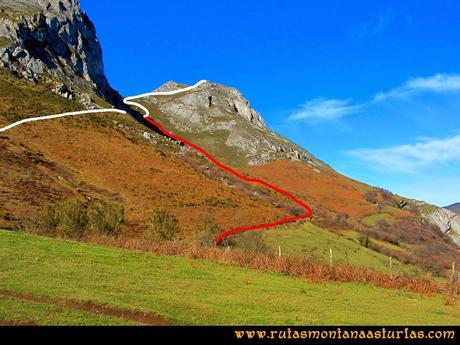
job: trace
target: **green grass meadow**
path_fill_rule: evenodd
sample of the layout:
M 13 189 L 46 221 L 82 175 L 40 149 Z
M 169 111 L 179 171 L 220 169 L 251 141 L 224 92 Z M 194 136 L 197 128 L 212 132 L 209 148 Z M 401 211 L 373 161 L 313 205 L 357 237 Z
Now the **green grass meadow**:
M 356 283 L 316 283 L 272 273 L 227 266 L 208 261 L 181 257 L 170 257 L 35 236 L 21 233 L 0 231 L 0 290 L 48 297 L 54 299 L 66 299 L 91 302 L 121 309 L 148 312 L 163 316 L 174 325 L 283 325 L 287 324 L 306 325 L 457 325 L 460 318 L 460 307 L 456 306 L 445 306 L 443 296 L 429 297 L 410 292 L 373 287 Z M 71 311 L 41 303 L 35 303 L 13 298 L 0 297 L 0 319 L 30 321 L 40 324 L 74 324 L 79 325 L 120 324 L 133 324 L 126 320 L 91 315 L 85 312 Z
M 390 274 L 389 257 L 361 245 L 357 240 L 359 235 L 350 231 L 340 234 L 326 230 L 307 222 L 301 225 L 289 225 L 278 228 L 265 231 L 263 235 L 263 239 L 273 251 L 278 252 L 279 245 L 283 255 L 305 257 L 315 259 L 321 262 L 330 262 L 330 250 L 332 248 L 333 262 L 337 264 L 350 264 L 354 266 L 364 266 Z M 406 274 L 413 275 L 418 274 L 418 270 L 415 266 L 403 264 L 397 260 L 393 258 L 393 269 L 394 273 L 400 272 Z

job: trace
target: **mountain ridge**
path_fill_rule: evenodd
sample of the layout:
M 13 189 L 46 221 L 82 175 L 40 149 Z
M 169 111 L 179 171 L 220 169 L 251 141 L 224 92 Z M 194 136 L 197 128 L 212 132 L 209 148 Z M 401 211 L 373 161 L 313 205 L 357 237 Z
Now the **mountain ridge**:
M 445 207 L 444 208 L 449 210 L 458 214 L 460 214 L 460 203 L 455 203 L 449 206 Z
M 8 198 L 0 201 L 7 213 L 0 215 L 11 226 L 23 223 L 25 217 L 45 202 L 55 202 L 66 196 L 100 198 L 104 196 L 123 203 L 129 209 L 128 216 L 132 222 L 126 226 L 127 236 L 139 236 L 139 228 L 148 222 L 145 212 L 136 210 L 133 206 L 165 206 L 178 216 L 180 223 L 187 226 L 188 235 L 196 236 L 197 223 L 186 220 L 201 213 L 210 213 L 213 217 L 224 220 L 219 226 L 263 224 L 286 213 L 294 214 L 298 211 L 283 200 L 264 191 L 243 186 L 214 170 L 211 164 L 178 142 L 155 133 L 155 128 L 146 128 L 144 122 L 135 122 L 128 116 L 88 116 L 56 121 L 22 128 L 2 139 L 0 162 L 3 188 L 8 191 Z M 263 119 L 237 89 L 205 81 L 199 87 L 165 97 L 146 94 L 139 101 L 165 129 L 207 150 L 219 160 L 253 178 L 263 178 L 313 206 L 316 216 L 312 221 L 315 225 L 338 234 L 386 255 L 442 273 L 459 252 L 449 238 L 459 243 L 457 218 L 452 217 L 452 212 L 420 202 L 407 200 L 382 189 L 374 188 L 341 175 L 302 148 L 270 130 Z M 110 98 L 102 92 L 107 79 L 103 73 L 102 52 L 89 20 L 84 29 L 70 17 L 82 18 L 79 6 L 61 17 L 59 2 L 21 0 L 21 4 L 33 3 L 35 12 L 12 18 L 23 24 L 8 27 L 8 14 L 2 17 L 3 32 L 18 36 L 13 43 L 7 42 L 0 52 L 8 52 L 3 66 L 0 98 L 11 116 L 0 115 L 0 123 L 7 125 L 16 114 L 39 115 L 98 107 L 108 108 Z M 57 67 L 43 73 L 33 73 L 34 63 L 46 63 L 29 46 L 37 43 L 41 53 L 50 55 Z M 90 65 L 94 63 L 103 77 L 101 90 L 90 74 L 71 64 L 72 57 Z M 49 166 L 54 164 L 73 178 L 64 188 L 56 170 L 46 174 L 34 168 L 34 161 Z M 84 34 L 78 30 L 90 31 L 95 42 L 93 60 L 86 55 L 94 49 L 78 51 L 78 38 Z M 157 90 L 169 91 L 184 89 L 187 85 L 169 81 Z M 62 54 L 52 46 L 60 41 L 69 48 L 68 54 Z M 42 196 L 26 196 L 24 186 Z M 83 94 L 90 95 L 91 102 L 81 102 Z M 17 29 L 30 22 L 32 27 L 24 31 Z M 177 173 L 194 176 L 194 183 Z M 6 69 L 15 73 L 15 79 L 5 73 Z M 11 6 L 11 1 L 0 0 L 0 4 Z M 53 31 L 51 23 L 57 23 L 58 32 Z M 62 88 L 56 89 L 55 82 L 64 84 Z M 116 149 L 112 152 L 105 147 L 109 144 Z M 66 2 L 69 8 L 78 1 Z M 35 23 L 42 23 L 44 28 L 36 27 Z M 65 140 L 53 137 L 59 133 Z M 18 94 L 28 95 L 19 99 Z M 292 238 L 296 243 L 302 239 Z M 105 180 L 107 174 L 112 181 Z

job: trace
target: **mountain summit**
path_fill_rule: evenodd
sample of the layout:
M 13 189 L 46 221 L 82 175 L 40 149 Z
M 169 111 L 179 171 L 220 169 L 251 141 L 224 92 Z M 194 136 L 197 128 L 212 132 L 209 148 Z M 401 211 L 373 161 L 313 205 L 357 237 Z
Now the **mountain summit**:
M 173 128 L 175 132 L 201 145 L 228 162 L 239 166 L 246 165 L 260 165 L 275 159 L 287 159 L 307 162 L 313 165 L 322 165 L 322 163 L 305 150 L 272 131 L 267 127 L 260 113 L 251 107 L 250 103 L 237 89 L 207 81 L 193 90 L 166 97 L 162 96 L 152 96 L 143 100 L 157 119 L 168 128 Z M 170 91 L 184 89 L 186 85 L 170 81 L 154 91 Z
M 102 50 L 96 35 L 95 27 L 86 14 L 82 12 L 78 0 L 49 1 L 35 0 L 0 0 L 0 65 L 29 80 L 53 83 L 55 92 L 69 99 L 76 99 L 88 107 L 97 102 L 93 96 L 101 98 L 111 104 L 120 107 L 122 103 L 121 96 L 111 88 L 105 76 L 102 55 Z

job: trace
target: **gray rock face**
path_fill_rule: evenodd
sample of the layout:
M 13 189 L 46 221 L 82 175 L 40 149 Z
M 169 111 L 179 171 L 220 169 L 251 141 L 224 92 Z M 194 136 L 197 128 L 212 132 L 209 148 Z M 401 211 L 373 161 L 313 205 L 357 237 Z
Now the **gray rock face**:
M 184 98 L 184 105 L 191 108 L 204 107 L 221 109 L 238 114 L 250 122 L 261 128 L 266 129 L 266 126 L 261 115 L 251 107 L 249 101 L 244 98 L 240 91 L 234 88 L 224 86 L 211 83 L 207 83 L 208 93 L 194 93 Z M 171 91 L 181 89 L 181 85 L 173 81 L 169 81 L 154 91 Z
M 275 159 L 288 159 L 308 162 L 313 165 L 322 165 L 311 154 L 268 129 L 262 117 L 250 104 L 239 91 L 233 88 L 209 82 L 207 82 L 192 90 L 172 96 L 151 96 L 147 100 L 164 114 L 169 127 L 177 133 L 182 134 L 217 154 L 225 153 L 230 162 L 238 164 L 260 165 Z M 168 82 L 155 91 L 169 91 L 181 89 L 185 86 L 174 82 Z
M 81 11 L 79 0 L 48 0 L 0 0 L 0 6 L 8 15 L 0 18 L 0 38 L 12 43 L 0 48 L 0 64 L 18 75 L 31 80 L 42 80 L 44 71 L 55 79 L 59 80 L 70 89 L 79 89 L 93 92 L 110 103 L 117 106 L 122 104 L 120 95 L 111 88 L 105 76 L 101 49 L 94 26 L 85 13 Z
M 73 100 L 75 97 L 74 93 L 69 89 L 67 87 L 65 84 L 59 83 L 61 84 L 56 85 L 56 86 L 52 91 L 57 94 L 63 97 L 68 99 Z
M 216 100 L 219 107 L 227 107 L 226 111 L 233 112 L 238 114 L 250 122 L 263 129 L 267 129 L 267 128 L 261 115 L 251 107 L 249 101 L 245 99 L 241 93 L 237 89 L 228 87 L 220 86 L 219 92 L 224 93 L 224 98 L 222 98 L 215 93 Z M 226 100 L 222 103 L 223 99 Z

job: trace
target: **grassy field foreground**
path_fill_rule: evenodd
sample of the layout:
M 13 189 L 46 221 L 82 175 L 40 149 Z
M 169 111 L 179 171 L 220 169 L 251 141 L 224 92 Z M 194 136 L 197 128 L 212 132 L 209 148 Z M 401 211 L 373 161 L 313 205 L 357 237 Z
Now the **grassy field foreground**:
M 0 320 L 40 324 L 124 324 L 143 323 L 124 318 L 122 312 L 116 317 L 112 315 L 95 315 L 93 310 L 76 310 L 71 306 L 89 303 L 120 311 L 141 312 L 164 317 L 170 324 L 201 325 L 253 324 L 305 324 L 309 325 L 328 324 L 394 324 L 417 325 L 427 324 L 456 325 L 460 317 L 460 307 L 456 306 L 445 306 L 443 296 L 428 297 L 409 292 L 372 287 L 357 283 L 328 283 L 314 284 L 303 280 L 270 273 L 221 265 L 209 261 L 179 257 L 169 257 L 35 236 L 19 233 L 0 231 Z

